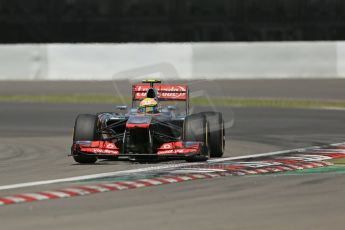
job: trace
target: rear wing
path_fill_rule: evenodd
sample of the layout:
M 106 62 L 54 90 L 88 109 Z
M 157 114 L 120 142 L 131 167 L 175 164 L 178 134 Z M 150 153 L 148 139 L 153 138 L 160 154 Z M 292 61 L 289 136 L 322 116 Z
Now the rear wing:
M 167 84 L 157 84 L 152 87 L 157 91 L 158 97 L 157 97 L 159 101 L 185 101 L 186 103 L 186 110 L 188 114 L 189 106 L 189 89 L 187 85 Z M 140 101 L 146 97 L 146 93 L 150 87 L 150 85 L 146 84 L 135 84 L 137 85 L 132 85 L 132 103 L 136 101 Z
M 189 88 L 185 85 L 154 85 L 154 90 L 155 88 L 158 94 L 158 100 L 163 101 L 184 101 L 188 100 L 189 92 Z M 135 101 L 139 101 L 145 98 L 146 97 L 146 93 L 150 87 L 149 85 L 145 84 L 140 84 L 136 85 L 132 85 L 132 100 Z

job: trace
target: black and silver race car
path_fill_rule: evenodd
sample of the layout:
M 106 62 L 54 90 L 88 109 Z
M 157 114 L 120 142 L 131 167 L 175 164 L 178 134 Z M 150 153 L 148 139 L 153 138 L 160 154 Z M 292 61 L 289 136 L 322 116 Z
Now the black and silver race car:
M 127 106 L 117 106 L 118 112 L 105 112 L 94 115 L 88 114 L 82 114 L 77 117 L 75 122 L 71 154 L 76 162 L 89 164 L 94 163 L 99 159 L 117 159 L 128 158 L 132 160 L 175 159 L 184 159 L 187 161 L 204 161 L 211 157 L 222 157 L 224 150 L 225 142 L 224 123 L 222 114 L 218 112 L 204 112 L 193 114 L 189 114 L 189 89 L 187 85 L 163 84 L 157 80 L 144 80 L 142 84 L 132 85 L 132 106 L 128 111 Z M 145 98 L 153 98 L 158 101 L 159 106 L 157 111 L 153 113 L 140 112 L 136 105 Z M 183 104 L 182 108 L 171 105 L 173 103 Z

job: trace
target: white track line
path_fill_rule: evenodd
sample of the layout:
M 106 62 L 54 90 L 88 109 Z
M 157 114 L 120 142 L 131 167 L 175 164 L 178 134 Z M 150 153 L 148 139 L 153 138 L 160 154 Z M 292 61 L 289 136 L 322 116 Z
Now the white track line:
M 82 180 L 97 179 L 107 177 L 126 175 L 143 172 L 158 171 L 158 170 L 175 168 L 185 166 L 193 165 L 196 164 L 200 164 L 198 163 L 180 163 L 182 164 L 178 164 L 159 166 L 155 166 L 144 168 L 128 170 L 112 172 L 103 173 L 97 174 L 93 174 L 81 176 L 72 177 L 57 179 L 28 182 L 15 184 L 7 185 L 0 186 L 0 190 L 5 190 L 17 188 L 31 187 L 33 186 L 44 185 L 60 183 L 67 182 L 73 182 Z
M 60 183 L 69 182 L 73 182 L 83 180 L 97 179 L 107 177 L 126 175 L 143 172 L 151 172 L 160 170 L 165 169 L 171 169 L 181 167 L 183 167 L 200 164 L 200 163 L 184 163 L 168 165 L 147 167 L 145 168 L 136 169 L 120 171 L 95 174 L 86 175 L 82 176 L 70 177 L 58 179 L 37 181 L 21 183 L 0 186 L 0 191 L 5 190 L 43 185 L 55 184 Z M 208 160 L 209 163 L 221 162 L 233 160 L 262 157 L 266 156 L 279 155 L 288 153 L 293 152 L 301 152 L 312 149 L 317 149 L 321 146 L 312 146 L 312 147 L 292 149 L 293 150 L 287 150 L 271 152 L 256 154 L 242 156 L 223 158 Z M 344 145 L 345 143 L 341 143 L 331 144 L 331 146 Z

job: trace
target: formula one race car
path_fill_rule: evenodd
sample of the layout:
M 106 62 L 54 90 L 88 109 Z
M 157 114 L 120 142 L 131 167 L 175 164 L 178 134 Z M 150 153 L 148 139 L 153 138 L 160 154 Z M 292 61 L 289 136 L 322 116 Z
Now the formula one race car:
M 127 111 L 127 106 L 117 106 L 118 112 L 105 112 L 94 115 L 86 114 L 79 115 L 76 119 L 74 128 L 73 143 L 71 150 L 71 154 L 76 162 L 89 164 L 94 163 L 99 159 L 115 159 L 128 158 L 132 160 L 173 159 L 184 159 L 189 162 L 198 161 L 204 161 L 211 157 L 221 157 L 224 151 L 225 141 L 224 124 L 222 114 L 218 112 L 204 112 L 193 114 L 189 114 L 189 88 L 185 85 L 160 84 L 162 81 L 154 80 L 144 80 L 142 84 L 132 85 L 132 108 Z M 178 110 L 177 106 L 171 105 L 172 103 L 179 104 L 183 104 L 182 109 Z

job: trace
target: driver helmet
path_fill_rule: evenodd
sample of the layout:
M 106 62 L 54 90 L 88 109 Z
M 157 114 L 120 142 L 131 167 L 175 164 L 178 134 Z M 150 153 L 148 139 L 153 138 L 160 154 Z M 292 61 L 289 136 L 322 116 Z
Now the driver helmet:
M 158 111 L 158 104 L 156 100 L 152 98 L 144 98 L 140 103 L 138 111 L 140 113 L 157 113 Z

